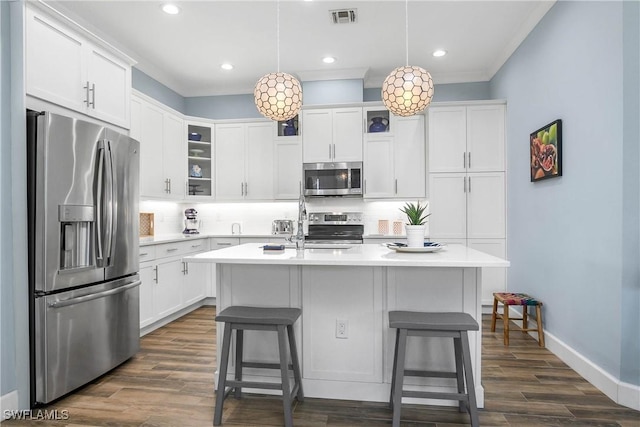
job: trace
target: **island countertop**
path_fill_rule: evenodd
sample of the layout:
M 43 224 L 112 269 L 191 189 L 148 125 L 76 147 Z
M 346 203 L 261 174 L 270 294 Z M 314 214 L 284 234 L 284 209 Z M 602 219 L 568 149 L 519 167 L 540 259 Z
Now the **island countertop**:
M 460 245 L 455 244 L 447 245 L 440 251 L 429 253 L 399 253 L 381 244 L 358 244 L 345 249 L 305 249 L 301 254 L 294 248 L 287 248 L 283 251 L 264 251 L 261 243 L 248 243 L 242 245 L 206 252 L 183 258 L 185 262 L 205 262 L 227 264 L 261 264 L 284 265 L 312 265 L 406 267 L 506 267 L 510 265 L 509 261 Z

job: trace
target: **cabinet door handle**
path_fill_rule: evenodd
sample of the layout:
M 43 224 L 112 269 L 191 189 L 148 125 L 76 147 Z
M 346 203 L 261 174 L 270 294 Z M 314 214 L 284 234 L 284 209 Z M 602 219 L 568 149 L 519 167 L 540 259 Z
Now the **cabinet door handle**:
M 85 86 L 83 86 L 83 89 L 85 89 L 85 98 L 84 102 L 87 106 L 87 108 L 90 104 L 89 100 L 90 96 L 89 94 L 90 90 L 90 83 L 91 82 L 87 81 Z
M 395 181 L 394 186 L 394 194 L 397 194 L 398 192 L 398 181 L 397 179 L 393 180 Z
M 470 194 L 471 190 L 471 177 L 468 177 L 468 191 Z
M 165 250 L 168 252 L 173 252 L 178 250 L 178 248 L 170 248 Z
M 220 246 L 230 246 L 233 244 L 230 242 L 218 242 L 217 245 Z
M 168 193 L 171 194 L 172 190 L 171 181 L 170 177 L 168 180 Z
M 463 190 L 466 194 L 467 190 L 467 183 L 466 179 L 468 178 L 464 177 L 463 178 Z
M 154 279 L 155 283 L 158 283 L 158 266 L 155 266 L 154 269 L 154 274 L 155 272 Z
M 95 86 L 95 82 L 92 86 L 90 91 L 92 92 L 92 101 L 90 105 L 91 105 L 94 110 L 95 108 L 95 101 L 96 95 Z
M 147 253 L 140 253 L 139 256 L 146 256 L 149 254 Z
M 336 156 L 335 151 L 335 144 L 333 144 L 333 158 L 334 160 Z
M 245 190 L 244 189 L 245 196 L 248 196 L 248 184 L 246 181 L 244 184 L 244 188 Z
M 367 183 L 366 179 L 364 180 L 363 181 L 363 189 L 365 195 L 367 192 L 366 187 L 367 189 Z
M 332 148 L 330 143 L 329 145 L 329 159 L 333 158 L 332 157 Z
M 191 245 L 192 248 L 197 248 L 201 246 L 202 245 Z
M 244 196 L 244 185 L 241 181 L 241 196 Z
M 463 152 L 463 169 L 466 169 L 466 152 Z
M 468 159 L 467 164 L 468 162 L 468 167 L 470 170 L 471 166 L 471 152 L 468 152 Z

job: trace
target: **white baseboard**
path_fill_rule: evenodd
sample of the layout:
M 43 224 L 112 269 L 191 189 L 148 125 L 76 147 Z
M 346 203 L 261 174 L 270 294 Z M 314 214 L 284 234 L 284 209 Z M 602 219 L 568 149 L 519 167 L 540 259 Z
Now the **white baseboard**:
M 624 382 L 605 371 L 600 367 L 568 345 L 554 335 L 544 329 L 546 348 L 554 354 L 575 371 L 615 402 L 619 404 L 636 410 L 640 410 L 640 385 L 635 385 Z M 511 307 L 510 311 L 515 316 L 521 316 L 520 312 Z M 533 332 L 528 332 L 532 337 L 537 338 L 537 333 Z M 520 327 L 522 322 L 514 322 Z
M 8 418 L 7 412 L 12 411 L 16 411 L 19 409 L 18 404 L 19 401 L 18 396 L 18 391 L 14 390 L 4 395 L 0 396 L 0 423 Z

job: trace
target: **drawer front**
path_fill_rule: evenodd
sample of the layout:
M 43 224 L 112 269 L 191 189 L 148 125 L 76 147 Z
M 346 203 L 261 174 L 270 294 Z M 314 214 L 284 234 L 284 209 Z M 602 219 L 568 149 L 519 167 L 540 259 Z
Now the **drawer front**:
M 139 249 L 139 262 L 141 263 L 143 262 L 152 260 L 156 258 L 156 246 L 154 245 L 149 245 L 145 246 L 141 246 Z
M 211 248 L 212 250 L 221 249 L 226 247 L 235 246 L 240 244 L 240 239 L 238 238 L 226 238 L 222 237 L 224 238 L 212 238 L 211 241 Z
M 208 251 L 210 246 L 209 245 L 209 239 L 204 238 L 206 239 L 190 240 L 192 241 L 183 242 L 186 244 L 188 253 L 190 253 Z
M 191 253 L 204 251 L 208 250 L 208 244 L 207 239 L 199 239 L 195 240 L 191 240 L 171 243 L 157 245 L 156 250 L 156 258 L 179 256 L 182 256 Z

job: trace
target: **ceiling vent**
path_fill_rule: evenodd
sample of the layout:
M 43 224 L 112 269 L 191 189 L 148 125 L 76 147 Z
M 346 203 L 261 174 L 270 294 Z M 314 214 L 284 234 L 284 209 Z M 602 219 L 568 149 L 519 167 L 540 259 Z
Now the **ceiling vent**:
M 344 9 L 342 10 L 330 10 L 331 19 L 334 24 L 342 24 L 357 23 L 357 9 Z

